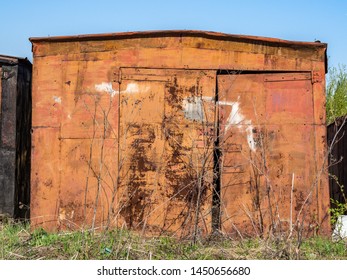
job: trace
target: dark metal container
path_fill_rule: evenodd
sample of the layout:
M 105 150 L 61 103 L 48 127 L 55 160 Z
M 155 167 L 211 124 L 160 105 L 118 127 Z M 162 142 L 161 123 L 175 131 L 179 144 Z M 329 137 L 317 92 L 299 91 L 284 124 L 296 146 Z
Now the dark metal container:
M 30 177 L 31 127 L 31 83 L 32 65 L 27 59 L 8 56 L 0 55 L 0 157 L 0 215 L 6 215 L 16 218 L 29 218 L 30 189 Z

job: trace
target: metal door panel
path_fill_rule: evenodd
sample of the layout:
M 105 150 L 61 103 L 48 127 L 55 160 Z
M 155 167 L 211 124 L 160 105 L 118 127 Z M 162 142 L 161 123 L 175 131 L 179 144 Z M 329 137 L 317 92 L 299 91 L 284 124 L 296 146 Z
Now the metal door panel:
M 215 106 L 214 102 L 215 86 L 215 72 L 206 72 L 187 70 L 127 68 L 121 70 L 120 103 L 120 156 L 122 197 L 119 203 L 121 213 L 128 227 L 145 230 L 148 234 L 162 232 L 181 235 L 189 235 L 193 233 L 195 223 L 200 232 L 208 232 L 210 227 L 210 194 L 213 177 L 212 171 L 213 163 L 213 156 L 206 157 L 207 152 L 213 155 L 213 146 L 215 119 Z M 198 188 L 197 184 L 198 178 L 202 174 L 204 187 Z M 197 195 L 202 201 L 201 206 L 196 203 Z M 196 221 L 196 207 L 199 208 L 199 216 Z
M 287 74 L 279 73 L 277 74 L 247 74 L 218 76 L 218 82 L 220 134 L 220 147 L 222 155 L 221 186 L 221 216 L 222 230 L 231 235 L 259 235 L 266 234 L 271 230 L 283 230 L 288 229 L 289 225 L 302 218 L 303 213 L 309 209 L 313 215 L 307 218 L 307 224 L 315 224 L 314 217 L 316 201 L 308 198 L 315 198 L 314 182 L 316 173 L 314 144 L 315 140 L 313 120 L 312 87 L 310 74 L 304 73 L 293 73 Z M 293 212 L 292 221 L 289 220 L 291 208 Z M 292 182 L 295 188 L 292 193 Z

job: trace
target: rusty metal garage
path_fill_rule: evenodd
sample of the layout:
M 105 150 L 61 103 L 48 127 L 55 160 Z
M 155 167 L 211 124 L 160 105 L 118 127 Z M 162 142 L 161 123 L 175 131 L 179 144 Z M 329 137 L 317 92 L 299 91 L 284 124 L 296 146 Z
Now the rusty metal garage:
M 32 38 L 34 59 L 33 82 L 33 136 L 31 184 L 31 221 L 33 225 L 55 230 L 90 228 L 124 227 L 148 234 L 168 234 L 178 236 L 205 235 L 217 229 L 231 236 L 262 235 L 272 232 L 303 229 L 309 233 L 319 230 L 322 234 L 329 231 L 328 207 L 329 203 L 328 177 L 324 167 L 326 142 L 325 107 L 326 44 L 287 41 L 276 39 L 198 31 L 151 31 L 77 36 Z

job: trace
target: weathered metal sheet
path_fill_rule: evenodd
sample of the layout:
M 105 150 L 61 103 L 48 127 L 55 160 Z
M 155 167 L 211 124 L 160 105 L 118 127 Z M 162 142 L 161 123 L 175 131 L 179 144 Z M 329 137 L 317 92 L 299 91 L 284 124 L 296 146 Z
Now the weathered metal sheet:
M 111 57 L 119 62 L 119 67 L 125 67 L 172 68 L 246 70 L 308 71 L 312 71 L 316 62 L 323 64 L 316 69 L 319 70 L 325 67 L 326 43 L 295 42 L 276 39 L 250 36 L 244 36 L 202 31 L 171 31 L 133 32 L 110 34 L 87 35 L 38 38 L 31 38 L 34 53 L 36 57 L 52 56 L 64 60 L 72 58 L 76 60 L 96 60 L 103 56 L 105 60 Z
M 193 234 L 194 230 L 199 230 L 199 234 L 205 234 L 210 231 L 211 218 L 210 213 L 213 174 L 211 168 L 213 164 L 213 134 L 215 123 L 214 101 L 215 83 L 215 72 L 209 71 L 176 70 L 160 69 L 141 69 L 132 68 L 121 70 L 120 104 L 120 162 L 122 162 L 121 180 L 122 196 L 118 207 L 122 207 L 121 213 L 128 227 L 144 230 L 148 233 L 169 232 L 185 236 Z
M 220 100 L 221 146 L 223 161 L 221 183 L 222 207 L 222 229 L 229 234 L 237 235 L 241 233 L 246 235 L 267 234 L 275 227 L 275 231 L 288 231 L 290 224 L 294 226 L 305 224 L 305 232 L 316 229 L 324 219 L 324 214 L 318 215 L 317 198 L 318 187 L 317 182 L 318 170 L 324 166 L 317 166 L 315 144 L 316 132 L 313 115 L 312 85 L 310 73 L 280 74 L 266 74 L 218 76 L 218 84 Z M 320 198 L 326 202 L 330 198 L 325 196 Z
M 14 217 L 16 201 L 15 196 L 15 190 L 16 154 L 16 110 L 17 80 L 18 66 L 6 65 L 2 65 L 2 83 L 1 96 L 2 94 L 1 103 L 1 124 L 0 153 L 1 151 L 0 160 L 0 212 L 3 214 L 7 214 Z
M 31 63 L 26 60 L 19 60 L 19 64 L 17 84 L 17 104 L 16 117 L 17 121 L 16 126 L 16 167 L 15 184 L 16 188 L 15 195 L 18 207 L 15 207 L 15 216 L 18 217 L 28 219 L 30 216 L 30 183 L 31 161 L 31 138 L 32 104 L 31 89 L 32 67 Z
M 17 84 L 18 66 L 8 66 L 4 65 L 2 68 L 2 75 L 1 79 L 3 79 L 2 86 L 2 108 L 1 131 L 1 145 L 8 148 L 15 149 L 16 141 L 16 106 Z
M 2 106 L 2 67 L 0 64 L 0 121 L 2 118 L 1 119 L 2 112 L 2 108 L 1 110 Z M 1 130 L 0 132 L 1 134 Z
M 324 163 L 324 155 L 319 150 L 325 149 L 324 132 L 320 128 L 324 123 L 324 100 L 325 44 L 292 42 L 262 38 L 230 36 L 210 32 L 167 32 L 133 33 L 32 39 L 34 56 L 33 115 L 32 222 L 50 229 L 119 226 L 142 231 L 146 234 L 172 234 L 179 236 L 205 234 L 220 227 L 232 236 L 234 227 L 227 216 L 236 217 L 236 224 L 250 234 L 254 232 L 241 203 L 256 217 L 252 204 L 255 184 L 271 181 L 275 200 L 286 205 L 278 213 L 285 218 L 281 225 L 287 226 L 288 192 L 293 172 L 297 202 L 309 191 L 302 186 L 312 181 L 312 174 L 317 174 L 317 168 Z M 322 175 L 312 193 L 315 198 L 316 208 L 312 207 L 308 210 L 319 219 L 327 212 L 325 187 L 326 173 Z M 262 157 L 271 167 L 258 170 L 249 162 L 252 156 L 257 165 L 262 163 Z M 258 189 L 263 199 L 256 202 L 266 209 L 267 189 Z M 264 210 L 264 227 L 268 226 L 269 214 Z M 218 159 L 222 154 L 223 162 Z
M 114 225 L 118 213 L 113 214 L 116 201 L 116 192 L 119 179 L 118 168 L 118 135 L 119 109 L 118 100 L 119 96 L 118 83 L 108 82 L 113 74 L 109 76 L 110 65 L 96 61 L 88 63 L 84 61 L 74 61 L 62 62 L 52 59 L 49 64 L 39 62 L 36 66 L 39 70 L 60 65 L 59 70 L 54 75 L 53 83 L 49 75 L 40 77 L 34 85 L 34 100 L 42 91 L 49 90 L 50 94 L 42 98 L 34 104 L 33 129 L 33 139 L 32 162 L 41 159 L 48 163 L 41 167 L 32 166 L 32 224 L 38 226 L 44 225 L 47 229 L 79 229 L 85 226 L 102 227 Z M 49 119 L 41 118 L 40 115 L 49 115 Z M 52 154 L 54 159 L 50 160 Z M 46 204 L 48 200 L 50 205 Z
M 328 143 L 331 148 L 331 153 L 329 156 L 329 170 L 330 178 L 329 176 L 330 197 L 335 201 L 331 203 L 331 208 L 337 208 L 336 202 L 341 203 L 346 203 L 347 192 L 347 188 L 344 186 L 347 186 L 347 166 L 346 162 L 347 160 L 346 137 L 346 120 L 345 122 L 346 115 L 338 118 L 332 123 L 328 125 L 327 130 L 327 139 Z
M 6 214 L 12 217 L 28 218 L 29 214 L 29 203 L 30 191 L 29 187 L 30 177 L 30 138 L 31 116 L 31 64 L 26 60 L 12 57 L 0 56 L 0 214 Z
M 48 210 L 44 216 L 34 211 L 32 221 L 36 226 L 47 222 L 46 228 L 68 228 L 73 229 L 92 224 L 99 227 L 114 224 L 131 228 L 144 230 L 148 233 L 168 232 L 178 235 L 190 235 L 195 230 L 202 234 L 210 231 L 211 217 L 210 218 L 211 199 L 215 113 L 214 97 L 216 84 L 214 71 L 169 70 L 126 68 L 114 72 L 114 83 L 89 81 L 88 66 L 84 70 L 83 84 L 77 86 L 79 78 L 74 71 L 63 69 L 66 74 L 64 87 L 66 94 L 61 97 L 56 95 L 46 100 L 52 104 L 47 108 L 48 112 L 61 113 L 62 124 L 61 128 L 51 128 L 50 134 L 56 135 L 50 140 L 42 140 L 47 137 L 41 134 L 45 128 L 34 129 L 34 142 L 40 141 L 41 150 L 33 149 L 33 161 L 37 158 L 47 161 L 51 154 L 51 147 L 60 147 L 53 163 L 45 166 L 50 170 L 41 169 L 33 172 L 37 180 L 33 179 L 33 207 L 44 211 L 48 207 L 41 204 L 43 199 L 48 199 L 57 206 Z M 79 62 L 69 62 L 69 68 L 78 67 Z M 59 220 L 49 226 L 50 217 Z M 42 146 L 45 141 L 51 142 L 50 146 Z M 197 228 L 191 227 L 196 222 Z
M 30 203 L 31 213 L 30 219 L 33 227 L 43 227 L 48 230 L 55 230 L 58 226 L 58 204 L 59 198 L 61 169 L 60 166 L 60 149 L 59 140 L 59 128 L 50 128 L 37 128 L 33 131 L 32 138 L 33 144 L 31 154 L 32 163 L 31 174 L 31 199 Z M 35 164 L 35 162 L 40 162 L 46 164 Z M 66 186 L 66 188 L 71 188 L 71 186 Z

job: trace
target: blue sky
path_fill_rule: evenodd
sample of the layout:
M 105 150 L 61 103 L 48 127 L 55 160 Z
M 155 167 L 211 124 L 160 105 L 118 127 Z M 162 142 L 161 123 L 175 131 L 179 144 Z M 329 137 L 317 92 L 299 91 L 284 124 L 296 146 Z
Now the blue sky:
M 228 33 L 271 37 L 299 41 L 310 41 L 319 40 L 328 44 L 329 66 L 336 66 L 340 63 L 347 65 L 347 0 L 311 0 L 264 1 L 247 0 L 229 1 L 179 0 L 173 1 L 163 0 L 159 1 L 149 0 L 144 1 L 124 0 L 62 0 L 58 1 L 42 0 L 0 0 L 1 27 L 0 32 L 0 54 L 4 54 L 32 58 L 31 45 L 27 38 L 32 37 L 103 33 L 114 32 L 152 30 L 188 29 L 214 31 Z

